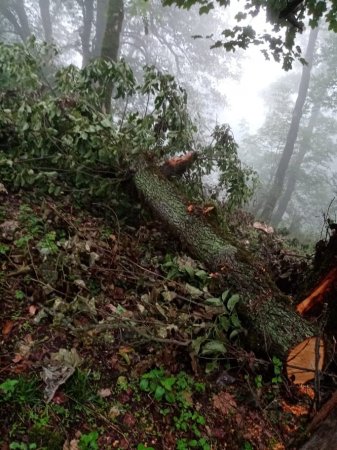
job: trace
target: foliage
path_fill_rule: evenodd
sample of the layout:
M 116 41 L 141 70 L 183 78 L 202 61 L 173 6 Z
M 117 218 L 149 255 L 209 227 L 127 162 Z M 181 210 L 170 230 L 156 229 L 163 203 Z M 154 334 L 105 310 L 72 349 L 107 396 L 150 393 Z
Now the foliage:
M 237 48 L 247 49 L 251 45 L 264 45 L 262 51 L 268 59 L 271 54 L 277 62 L 283 59 L 283 68 L 287 70 L 291 68 L 294 58 L 301 58 L 301 48 L 295 44 L 295 35 L 303 30 L 303 20 L 309 20 L 310 27 L 317 27 L 320 18 L 324 17 L 331 31 L 337 32 L 337 3 L 323 0 L 314 0 L 289 2 L 285 0 L 254 0 L 244 2 L 240 11 L 236 14 L 235 19 L 238 24 L 226 29 L 222 33 L 223 37 L 216 42 L 213 47 L 223 47 L 228 51 L 233 51 Z M 231 4 L 230 0 L 162 0 L 164 5 L 170 5 L 174 4 L 182 8 L 189 9 L 193 5 L 200 5 L 199 14 L 207 14 L 218 5 L 226 9 Z M 250 23 L 251 19 L 262 13 L 266 13 L 266 19 L 272 26 L 272 33 L 258 33 Z M 285 35 L 279 33 L 285 29 Z
M 165 157 L 188 151 L 192 145 L 195 128 L 187 114 L 185 93 L 177 84 L 171 75 L 161 73 L 153 67 L 145 67 L 142 84 L 137 83 L 130 68 L 123 60 L 116 63 L 103 60 L 96 60 L 82 70 L 71 65 L 52 74 L 50 64 L 50 48 L 44 44 L 38 44 L 32 39 L 25 45 L 14 44 L 10 45 L 0 44 L 1 84 L 6 88 L 1 96 L 0 125 L 0 140 L 4 143 L 0 148 L 0 173 L 2 180 L 18 189 L 34 186 L 45 192 L 56 196 L 70 192 L 85 203 L 99 198 L 110 202 L 125 211 L 130 201 L 125 183 L 140 165 L 157 163 Z M 241 169 L 237 154 L 237 147 L 227 128 L 217 128 L 214 133 L 215 145 L 201 150 L 200 174 L 207 174 L 214 168 L 215 160 L 220 173 L 220 181 L 227 190 L 230 204 L 239 204 L 247 199 L 251 191 L 246 185 L 249 178 L 249 171 Z M 103 111 L 105 87 L 110 81 L 114 87 L 114 115 L 112 121 Z M 48 75 L 44 68 L 48 62 Z M 201 183 L 200 178 L 195 178 L 195 182 Z
M 40 400 L 41 396 L 38 389 L 38 383 L 36 378 L 29 379 L 21 377 L 15 379 L 6 379 L 0 386 L 0 393 L 2 393 L 2 396 L 0 396 L 0 404 L 9 401 L 14 404 L 25 405 L 34 405 Z
M 98 442 L 97 444 L 98 436 L 98 432 L 94 431 L 96 432 L 91 432 L 87 434 L 82 434 L 79 441 L 79 446 L 80 450 L 98 450 Z
M 216 126 L 212 134 L 213 140 L 212 144 L 206 147 L 202 153 L 198 176 L 206 176 L 212 173 L 218 173 L 218 184 L 210 188 L 209 196 L 217 198 L 221 197 L 225 199 L 227 208 L 231 209 L 234 207 L 240 206 L 248 201 L 253 194 L 257 181 L 256 173 L 249 168 L 242 165 L 238 156 L 238 146 L 235 141 L 229 125 L 224 125 L 220 126 Z
M 214 321 L 205 334 L 194 339 L 192 343 L 192 347 L 195 353 L 201 357 L 214 359 L 214 363 L 227 352 L 226 343 L 227 339 L 231 340 L 238 336 L 241 333 L 245 332 L 237 313 L 236 306 L 240 300 L 240 298 L 238 294 L 231 295 L 228 289 L 219 297 L 214 297 L 206 299 L 206 303 L 209 307 L 218 311 L 218 312 Z M 210 369 L 214 366 L 211 364 Z
M 195 382 L 182 371 L 177 375 L 167 375 L 162 368 L 159 369 L 153 369 L 149 372 L 142 375 L 139 386 L 142 391 L 149 392 L 159 402 L 166 402 L 170 405 L 172 405 L 178 410 L 176 414 L 173 418 L 176 429 L 183 432 L 192 432 L 194 439 L 188 439 L 185 438 L 177 440 L 177 449 L 199 448 L 205 450 L 209 450 L 210 447 L 206 439 L 202 437 L 201 427 L 205 426 L 206 422 L 204 417 L 198 411 L 193 408 L 193 403 L 191 397 L 192 391 L 198 392 L 202 392 L 206 389 L 204 384 Z M 160 410 L 162 414 L 166 415 L 170 412 L 170 408 Z

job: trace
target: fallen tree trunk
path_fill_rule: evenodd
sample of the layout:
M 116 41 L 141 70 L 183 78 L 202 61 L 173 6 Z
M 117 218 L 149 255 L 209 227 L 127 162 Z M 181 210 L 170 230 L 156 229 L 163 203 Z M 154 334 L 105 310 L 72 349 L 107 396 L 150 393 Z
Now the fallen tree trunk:
M 277 355 L 287 360 L 287 367 L 293 365 L 300 371 L 307 371 L 307 367 L 300 367 L 292 349 L 300 349 L 300 344 L 304 343 L 302 350 L 307 348 L 308 338 L 317 341 L 314 337 L 317 332 L 316 328 L 291 309 L 289 304 L 273 283 L 266 269 L 248 260 L 248 255 L 236 246 L 216 233 L 203 217 L 188 212 L 187 206 L 178 191 L 173 184 L 153 169 L 141 169 L 134 175 L 134 182 L 137 189 L 145 201 L 160 219 L 181 242 L 193 257 L 203 262 L 212 272 L 220 272 L 229 278 L 230 284 L 237 293 L 241 294 L 240 312 L 246 323 L 248 330 L 248 343 L 254 350 L 267 352 L 272 355 Z M 314 352 L 309 370 L 312 379 L 317 365 L 317 356 Z M 319 349 L 324 344 L 319 340 Z M 290 361 L 286 359 L 291 355 Z

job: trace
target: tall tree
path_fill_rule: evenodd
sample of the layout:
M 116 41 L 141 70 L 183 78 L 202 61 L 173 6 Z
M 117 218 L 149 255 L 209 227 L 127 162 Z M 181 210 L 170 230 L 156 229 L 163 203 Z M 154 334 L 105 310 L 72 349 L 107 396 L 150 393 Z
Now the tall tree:
M 120 47 L 120 39 L 122 28 L 124 16 L 124 7 L 123 0 L 109 0 L 107 12 L 107 19 L 104 37 L 103 39 L 101 53 L 102 58 L 112 61 L 117 61 L 119 51 Z M 113 86 L 112 82 L 107 85 L 106 89 L 105 100 L 105 106 L 106 112 L 111 112 L 111 98 Z
M 51 17 L 50 12 L 50 0 L 39 0 L 39 4 L 41 17 L 42 26 L 43 26 L 45 40 L 47 43 L 51 43 L 53 38 L 53 33 Z
M 273 215 L 272 219 L 272 223 L 276 226 L 280 223 L 290 201 L 295 188 L 299 171 L 302 164 L 304 160 L 306 154 L 310 147 L 311 139 L 316 125 L 320 110 L 320 106 L 317 102 L 317 104 L 313 105 L 308 125 L 305 131 L 300 145 L 299 150 L 293 163 L 289 169 L 288 177 L 285 190 L 283 194 L 278 203 L 277 209 Z
M 298 91 L 298 95 L 293 112 L 290 127 L 288 131 L 287 137 L 284 149 L 282 154 L 275 174 L 274 181 L 266 200 L 261 216 L 265 221 L 270 222 L 277 202 L 282 192 L 286 175 L 292 155 L 294 151 L 294 146 L 297 138 L 304 105 L 308 91 L 315 46 L 318 34 L 318 28 L 311 29 L 306 53 L 305 57 L 307 64 L 303 65 L 302 74 Z
M 92 57 L 94 58 L 100 56 L 102 48 L 103 40 L 106 27 L 107 19 L 107 14 L 108 0 L 97 0 L 96 14 L 95 31 L 95 35 L 93 43 Z

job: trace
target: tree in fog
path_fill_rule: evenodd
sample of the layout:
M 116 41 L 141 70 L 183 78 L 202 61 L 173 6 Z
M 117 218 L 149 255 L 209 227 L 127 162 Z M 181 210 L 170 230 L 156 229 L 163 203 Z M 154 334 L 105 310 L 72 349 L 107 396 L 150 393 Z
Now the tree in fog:
M 294 151 L 286 174 L 283 194 L 278 200 L 277 206 L 272 219 L 273 223 L 277 226 L 287 211 L 287 224 L 298 224 L 303 217 L 314 217 L 330 200 L 332 193 L 332 172 L 330 168 L 337 154 L 334 142 L 336 126 L 335 116 L 336 98 L 334 94 L 335 87 L 336 69 L 335 61 L 337 37 L 333 34 L 324 33 L 319 41 L 310 86 L 303 109 L 301 124 L 294 147 Z M 270 87 L 267 93 L 266 99 L 269 109 L 265 123 L 255 136 L 247 136 L 243 140 L 242 145 L 250 163 L 257 167 L 263 185 L 258 193 L 258 200 L 253 209 L 256 214 L 259 210 L 266 195 L 271 188 L 271 174 L 275 173 L 275 167 L 280 159 L 280 142 L 284 144 L 294 106 L 292 100 L 296 82 L 295 73 L 287 75 Z
M 284 148 L 275 173 L 273 183 L 265 201 L 264 207 L 262 211 L 261 216 L 265 221 L 270 222 L 277 202 L 281 195 L 283 190 L 285 178 L 294 149 L 298 134 L 300 124 L 303 112 L 303 108 L 305 103 L 309 87 L 312 64 L 314 56 L 315 46 L 318 34 L 318 27 L 310 31 L 309 39 L 305 57 L 306 63 L 302 69 L 302 74 L 298 90 L 298 94 L 292 115 L 292 119 L 290 125 L 287 135 Z

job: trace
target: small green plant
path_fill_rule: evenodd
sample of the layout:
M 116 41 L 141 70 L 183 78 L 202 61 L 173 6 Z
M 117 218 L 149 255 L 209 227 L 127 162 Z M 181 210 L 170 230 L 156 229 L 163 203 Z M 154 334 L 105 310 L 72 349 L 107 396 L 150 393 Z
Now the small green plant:
M 0 243 L 0 255 L 4 255 L 8 253 L 10 248 L 7 245 Z
M 274 356 L 272 359 L 273 366 L 274 370 L 274 376 L 272 379 L 272 383 L 276 385 L 281 384 L 282 382 L 282 362 L 278 358 Z
M 202 287 L 206 286 L 209 282 L 210 278 L 209 274 L 203 269 L 197 266 L 195 262 L 191 259 L 187 257 L 178 257 L 167 254 L 165 257 L 164 263 L 161 265 L 163 271 L 165 272 L 168 279 L 172 279 L 183 278 L 190 282 L 193 281 L 193 284 L 197 284 Z
M 79 446 L 80 450 L 97 450 L 99 449 L 98 444 L 98 438 L 99 436 L 97 431 L 93 431 L 87 434 L 82 434 L 79 441 Z
M 28 243 L 33 239 L 33 236 L 29 234 L 22 236 L 16 240 L 14 242 L 15 246 L 19 248 L 24 249 L 28 247 Z
M 167 375 L 161 367 L 160 369 L 154 369 L 142 376 L 140 382 L 140 389 L 153 395 L 156 400 L 160 402 L 165 401 L 171 405 L 169 408 L 160 408 L 161 413 L 167 416 L 174 410 L 178 412 L 173 417 L 173 421 L 177 430 L 184 432 L 192 432 L 194 439 L 190 440 L 182 439 L 177 442 L 177 448 L 185 449 L 194 448 L 200 448 L 206 450 L 211 449 L 206 439 L 202 437 L 202 433 L 200 427 L 204 426 L 206 422 L 204 417 L 197 411 L 193 409 L 192 392 L 203 392 L 206 386 L 202 383 L 197 383 L 185 373 L 181 372 L 177 375 Z
M 0 386 L 0 393 L 3 392 L 3 398 L 0 394 L 0 401 L 9 401 L 12 403 L 23 405 L 25 404 L 30 405 L 35 405 L 40 401 L 42 397 L 41 393 L 38 388 L 38 382 L 36 378 L 28 378 L 20 377 L 16 379 L 8 379 L 3 382 Z
M 238 336 L 241 333 L 245 331 L 238 316 L 236 309 L 236 305 L 240 302 L 240 298 L 238 294 L 231 295 L 228 289 L 219 297 L 213 297 L 205 300 L 206 305 L 218 310 L 218 313 L 212 326 L 207 330 L 207 334 L 200 336 L 193 340 L 192 347 L 195 353 L 201 357 L 214 358 L 214 360 L 226 354 L 227 349 L 225 344 L 228 339 L 231 340 Z
M 44 256 L 57 254 L 59 251 L 59 249 L 56 243 L 56 231 L 52 231 L 43 236 L 43 238 L 38 242 L 37 247 L 42 255 Z
M 156 450 L 152 447 L 149 447 L 141 443 L 137 445 L 137 450 Z
M 254 380 L 256 388 L 260 389 L 261 387 L 262 389 L 263 384 L 263 380 L 262 375 L 259 375 L 255 376 Z
M 23 300 L 25 298 L 25 294 L 24 292 L 20 290 L 16 290 L 15 293 L 15 298 L 18 300 Z
M 190 439 L 190 440 L 183 438 L 185 439 L 179 439 L 176 444 L 176 446 L 177 450 L 188 450 L 192 448 L 198 448 L 204 450 L 210 450 L 211 448 L 209 444 L 205 438 L 195 439 Z
M 165 400 L 170 403 L 174 403 L 176 400 L 176 396 L 173 387 L 177 380 L 175 376 L 166 376 L 163 369 L 154 369 L 149 372 L 143 375 L 140 382 L 140 389 L 146 392 L 153 394 L 154 398 L 158 401 Z
M 10 399 L 13 394 L 14 394 L 16 385 L 20 382 L 16 379 L 6 379 L 0 386 L 0 390 L 3 392 L 4 396 L 4 400 L 6 400 Z
M 32 450 L 37 449 L 37 444 L 33 443 L 28 444 L 21 442 L 12 442 L 9 447 L 10 449 L 21 450 Z
M 20 224 L 29 232 L 27 233 L 31 235 L 34 237 L 36 237 L 43 232 L 43 220 L 36 216 L 30 206 L 24 204 L 20 206 L 19 220 Z
M 64 390 L 66 394 L 70 398 L 75 400 L 79 404 L 85 404 L 89 402 L 97 403 L 101 403 L 103 400 L 97 395 L 96 390 L 97 384 L 94 379 L 91 372 L 83 370 L 77 368 L 72 376 L 64 386 Z

